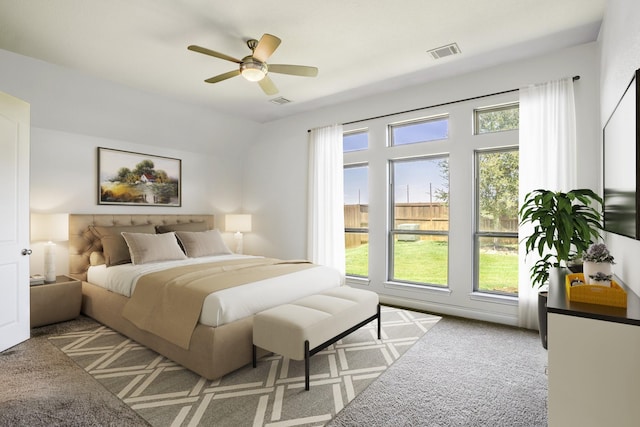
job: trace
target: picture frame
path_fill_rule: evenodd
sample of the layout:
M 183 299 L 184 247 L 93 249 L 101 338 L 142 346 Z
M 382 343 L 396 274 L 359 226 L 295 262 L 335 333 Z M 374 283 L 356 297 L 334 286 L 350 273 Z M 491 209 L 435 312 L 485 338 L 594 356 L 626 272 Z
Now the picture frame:
M 152 206 L 181 207 L 181 160 L 174 158 L 114 149 L 102 147 L 98 147 L 97 187 L 98 205 Z

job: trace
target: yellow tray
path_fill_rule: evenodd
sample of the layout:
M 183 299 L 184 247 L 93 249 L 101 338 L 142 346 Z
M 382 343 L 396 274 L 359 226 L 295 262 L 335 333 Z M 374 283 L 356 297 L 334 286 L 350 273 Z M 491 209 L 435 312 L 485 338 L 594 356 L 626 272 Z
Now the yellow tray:
M 598 285 L 580 285 L 570 286 L 573 280 L 578 279 L 584 282 L 584 277 L 582 273 L 566 274 L 566 293 L 570 301 L 580 302 L 612 306 L 626 308 L 627 304 L 627 293 L 620 287 L 618 283 L 612 280 L 611 287 L 607 287 Z

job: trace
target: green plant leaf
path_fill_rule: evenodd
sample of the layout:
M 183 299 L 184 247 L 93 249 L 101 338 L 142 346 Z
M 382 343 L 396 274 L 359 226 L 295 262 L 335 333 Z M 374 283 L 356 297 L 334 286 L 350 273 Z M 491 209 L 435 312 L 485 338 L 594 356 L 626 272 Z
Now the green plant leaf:
M 600 207 L 602 203 L 602 199 L 590 189 L 580 189 L 572 190 L 566 193 L 541 189 L 537 189 L 527 194 L 519 211 L 521 225 L 530 223 L 534 226 L 530 235 L 524 238 L 526 254 L 535 253 L 540 257 L 531 269 L 532 286 L 541 286 L 549 277 L 549 268 L 565 263 L 576 253 L 581 253 L 586 250 L 593 240 L 600 238 L 600 232 L 602 228 Z

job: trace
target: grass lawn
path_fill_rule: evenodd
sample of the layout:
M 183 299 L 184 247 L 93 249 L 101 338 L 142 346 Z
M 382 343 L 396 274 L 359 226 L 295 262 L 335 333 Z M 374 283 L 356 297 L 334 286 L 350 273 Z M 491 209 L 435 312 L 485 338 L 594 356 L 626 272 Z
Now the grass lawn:
M 414 242 L 402 241 L 395 242 L 395 255 L 394 276 L 395 280 L 447 286 L 447 270 L 448 248 L 447 242 L 439 241 L 418 240 Z M 480 254 L 480 289 L 486 291 L 493 291 L 517 294 L 518 282 L 518 256 L 516 251 L 499 252 L 482 250 Z M 351 275 L 368 276 L 368 243 L 360 246 L 346 249 L 347 273 Z

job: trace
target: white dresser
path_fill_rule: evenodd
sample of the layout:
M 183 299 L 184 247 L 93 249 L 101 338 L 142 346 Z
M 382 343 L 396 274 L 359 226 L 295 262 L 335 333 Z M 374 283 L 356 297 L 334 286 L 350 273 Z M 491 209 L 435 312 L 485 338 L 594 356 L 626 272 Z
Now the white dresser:
M 548 302 L 548 423 L 550 427 L 580 426 L 585 427 L 619 426 L 640 427 L 640 298 L 622 284 L 627 292 L 627 309 L 599 305 L 570 302 L 566 296 L 564 284 L 551 283 Z

